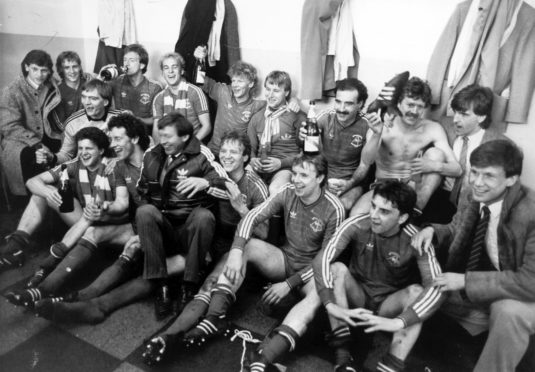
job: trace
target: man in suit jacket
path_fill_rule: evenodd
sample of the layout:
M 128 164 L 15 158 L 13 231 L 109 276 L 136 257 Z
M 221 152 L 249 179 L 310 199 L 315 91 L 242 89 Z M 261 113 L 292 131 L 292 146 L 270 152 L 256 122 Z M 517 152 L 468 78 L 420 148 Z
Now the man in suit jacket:
M 530 336 L 535 334 L 535 194 L 518 182 L 522 167 L 523 155 L 516 145 L 506 140 L 493 140 L 480 145 L 470 156 L 471 166 L 469 180 L 471 191 L 471 200 L 467 207 L 459 210 L 449 225 L 430 225 L 414 236 L 412 243 L 416 249 L 428 248 L 435 235 L 439 247 L 450 247 L 444 273 L 436 278 L 435 285 L 451 295 L 441 310 L 453 318 L 473 335 L 489 329 L 489 335 L 474 372 L 514 371 L 527 349 Z

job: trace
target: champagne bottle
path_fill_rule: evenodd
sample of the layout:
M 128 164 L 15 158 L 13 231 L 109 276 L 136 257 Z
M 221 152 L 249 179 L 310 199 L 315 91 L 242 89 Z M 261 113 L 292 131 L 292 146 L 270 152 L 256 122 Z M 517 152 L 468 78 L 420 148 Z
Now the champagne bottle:
M 306 126 L 306 135 L 304 143 L 304 153 L 308 155 L 317 155 L 320 153 L 319 140 L 320 142 L 319 133 L 319 129 L 317 123 L 314 101 L 311 101 L 309 110 L 307 115 Z
M 200 86 L 204 85 L 206 72 L 206 66 L 204 58 L 196 58 L 193 74 L 193 83 L 198 86 Z
M 73 197 L 74 199 L 73 191 L 70 183 L 66 164 L 62 164 L 61 169 L 60 186 L 58 191 L 62 199 L 62 203 L 59 207 L 59 212 L 64 213 L 68 213 L 74 211 L 74 202 Z
M 110 81 L 114 79 L 118 76 L 118 71 L 117 67 L 112 65 L 113 66 L 110 66 L 100 72 L 100 75 L 104 81 Z

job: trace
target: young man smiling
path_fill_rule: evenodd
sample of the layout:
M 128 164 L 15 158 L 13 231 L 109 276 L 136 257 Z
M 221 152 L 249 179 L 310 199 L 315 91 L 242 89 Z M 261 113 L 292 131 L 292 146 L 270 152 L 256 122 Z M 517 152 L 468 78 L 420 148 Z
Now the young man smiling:
M 166 115 L 172 112 L 177 111 L 185 117 L 188 121 L 192 123 L 194 130 L 194 135 L 201 141 L 211 133 L 211 125 L 207 99 L 202 90 L 198 87 L 187 82 L 183 76 L 184 72 L 184 60 L 180 54 L 174 52 L 165 54 L 160 61 L 160 67 L 164 78 L 167 84 L 166 88 L 155 96 L 152 107 L 154 122 L 152 130 L 152 135 L 156 142 L 158 139 L 158 121 Z
M 415 227 L 407 223 L 416 201 L 416 195 L 413 189 L 401 182 L 392 180 L 378 182 L 373 191 L 370 214 L 365 216 L 355 216 L 344 221 L 325 250 L 314 262 L 314 271 L 318 292 L 328 313 L 332 329 L 329 342 L 336 352 L 335 372 L 356 371 L 350 351 L 352 343 L 350 327 L 364 326 L 367 333 L 381 331 L 393 333 L 393 338 L 389 351 L 377 365 L 377 372 L 394 372 L 403 370 L 405 360 L 417 339 L 421 328 L 421 322 L 431 316 L 441 303 L 442 297 L 437 288 L 433 287 L 433 281 L 441 271 L 432 250 L 420 257 L 411 246 L 411 238 L 417 231 Z M 347 248 L 352 249 L 349 267 L 342 263 L 333 261 Z M 420 275 L 421 284 L 417 279 Z
M 455 320 L 473 336 L 488 329 L 489 335 L 475 368 L 475 372 L 514 371 L 527 349 L 530 336 L 535 334 L 535 231 L 535 197 L 532 191 L 520 184 L 519 178 L 522 170 L 523 156 L 519 148 L 509 140 L 494 140 L 482 144 L 474 150 L 470 156 L 469 184 L 471 191 L 469 202 L 465 208 L 458 210 L 450 224 L 428 226 L 413 237 L 413 245 L 419 250 L 428 248 L 435 237 L 439 248 L 449 251 L 444 273 L 435 279 L 434 284 L 449 296 L 441 311 Z
M 249 212 L 239 223 L 228 258 L 214 288 L 206 317 L 196 327 L 185 334 L 185 342 L 201 342 L 223 331 L 227 323 L 227 312 L 236 298 L 236 292 L 244 281 L 249 264 L 254 265 L 271 283 L 262 297 L 262 301 L 269 305 L 276 305 L 293 290 L 299 292 L 304 298 L 290 310 L 283 323 L 262 346 L 263 356 L 267 357 L 263 364 L 271 363 L 289 348 L 285 340 L 291 339 L 289 345 L 294 345 L 297 338 L 303 334 L 313 317 L 317 307 L 312 305 L 317 297 L 312 279 L 312 261 L 316 255 L 326 244 L 343 219 L 345 212 L 339 200 L 324 188 L 327 164 L 323 157 L 298 156 L 292 163 L 292 183 L 286 185 L 262 204 Z M 283 214 L 287 242 L 280 248 L 259 239 L 251 238 L 254 228 L 277 213 Z

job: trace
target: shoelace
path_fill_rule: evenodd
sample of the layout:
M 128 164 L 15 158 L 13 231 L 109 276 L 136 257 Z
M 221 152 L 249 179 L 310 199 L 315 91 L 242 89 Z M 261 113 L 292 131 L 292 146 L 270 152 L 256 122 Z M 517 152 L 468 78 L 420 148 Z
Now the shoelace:
M 261 342 L 260 340 L 256 339 L 252 336 L 251 332 L 246 330 L 240 330 L 236 329 L 234 332 L 235 334 L 231 337 L 230 341 L 232 342 L 237 338 L 243 339 L 242 340 L 242 354 L 240 364 L 240 372 L 242 372 L 244 367 L 244 362 L 246 353 L 247 343 L 247 342 L 257 344 Z

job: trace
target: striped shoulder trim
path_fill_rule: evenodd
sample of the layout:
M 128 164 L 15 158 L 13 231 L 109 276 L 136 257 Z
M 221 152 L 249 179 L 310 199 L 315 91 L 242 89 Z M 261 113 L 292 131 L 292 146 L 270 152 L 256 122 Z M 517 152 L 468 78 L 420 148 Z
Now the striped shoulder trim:
M 208 110 L 208 104 L 207 100 L 206 95 L 202 89 L 194 84 L 188 83 L 188 89 L 192 89 L 195 93 L 196 92 L 199 98 L 201 104 L 201 108 L 204 110 Z
M 246 171 L 247 173 L 248 180 L 258 189 L 265 201 L 269 196 L 269 192 L 267 187 L 263 180 L 254 172 L 248 171 Z
M 228 178 L 230 179 L 226 172 L 223 168 L 219 163 L 215 161 L 215 157 L 214 155 L 209 148 L 201 144 L 200 146 L 200 150 L 201 154 L 205 156 L 220 177 Z
M 335 195 L 328 191 L 326 191 L 325 194 L 326 197 L 334 207 L 336 211 L 337 217 L 337 227 L 344 220 L 345 216 L 345 209 L 342 204 L 338 197 L 335 196 Z
M 335 114 L 335 109 L 327 109 L 322 111 L 317 115 L 317 119 L 319 119 L 325 116 L 328 116 L 332 114 Z
M 65 121 L 65 126 L 70 122 L 82 116 L 85 116 L 85 109 L 81 109 L 81 110 L 76 111 L 69 116 Z
M 109 109 L 108 111 L 108 115 L 112 115 L 116 116 L 120 114 L 127 113 L 129 112 L 127 110 L 117 109 Z
M 71 159 L 64 162 L 51 169 L 51 171 L 59 171 L 61 167 L 63 164 L 68 165 L 76 163 L 79 161 L 78 157 L 73 158 L 75 159 Z

